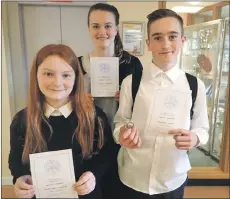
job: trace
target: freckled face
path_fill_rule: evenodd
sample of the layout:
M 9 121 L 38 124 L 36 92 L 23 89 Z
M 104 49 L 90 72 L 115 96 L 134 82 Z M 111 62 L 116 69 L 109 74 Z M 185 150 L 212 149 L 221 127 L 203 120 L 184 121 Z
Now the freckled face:
M 37 77 L 39 87 L 41 91 L 45 97 L 45 99 L 49 104 L 54 106 L 58 104 L 61 106 L 65 104 L 69 101 L 69 96 L 73 88 L 75 80 L 75 74 L 73 68 L 64 60 L 57 56 L 48 56 L 42 63 L 38 68 Z

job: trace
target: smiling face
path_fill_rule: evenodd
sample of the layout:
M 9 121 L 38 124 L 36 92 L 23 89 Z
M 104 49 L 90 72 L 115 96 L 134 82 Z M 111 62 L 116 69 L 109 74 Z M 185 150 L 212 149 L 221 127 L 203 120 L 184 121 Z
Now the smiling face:
M 40 90 L 43 94 L 47 103 L 56 108 L 58 108 L 62 106 L 68 102 L 69 100 L 69 96 L 73 88 L 75 80 L 75 74 L 73 68 L 64 60 L 57 56 L 49 56 L 39 65 L 37 73 L 37 77 L 38 83 Z
M 114 47 L 114 41 L 115 37 L 117 34 L 117 26 L 115 20 L 115 16 L 110 12 L 98 10 L 94 10 L 96 11 L 92 11 L 89 17 L 89 31 L 91 35 L 93 43 L 96 48 L 103 48 Z
M 146 42 L 148 46 L 148 50 L 152 52 L 153 63 L 157 66 L 163 70 L 168 70 L 175 66 L 177 62 L 177 57 L 182 47 L 185 40 L 185 36 L 182 36 L 181 25 L 179 21 L 176 18 L 172 17 L 164 17 L 166 18 L 159 19 L 151 23 L 149 27 L 149 38 Z

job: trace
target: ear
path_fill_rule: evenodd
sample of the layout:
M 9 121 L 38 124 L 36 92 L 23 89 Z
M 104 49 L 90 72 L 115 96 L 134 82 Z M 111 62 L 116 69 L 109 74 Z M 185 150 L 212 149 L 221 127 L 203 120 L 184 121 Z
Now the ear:
M 151 51 L 151 48 L 149 39 L 146 39 L 146 44 L 148 48 L 148 51 Z
M 186 40 L 187 39 L 186 36 L 182 36 L 181 39 L 182 43 L 182 47 L 183 47 Z
M 182 36 L 181 40 L 182 38 L 182 40 L 183 45 L 186 40 L 187 40 L 186 36 Z

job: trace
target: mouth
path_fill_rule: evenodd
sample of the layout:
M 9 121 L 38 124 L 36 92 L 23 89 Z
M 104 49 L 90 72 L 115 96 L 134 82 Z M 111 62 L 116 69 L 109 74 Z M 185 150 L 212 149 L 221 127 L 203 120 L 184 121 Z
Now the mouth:
M 158 54 L 164 55 L 169 54 L 173 54 L 175 52 L 173 51 L 169 51 L 167 52 L 163 52 Z
M 109 38 L 105 37 L 99 37 L 96 39 L 101 40 L 107 40 Z
M 64 91 L 64 89 L 62 90 L 50 89 L 52 91 L 57 92 Z

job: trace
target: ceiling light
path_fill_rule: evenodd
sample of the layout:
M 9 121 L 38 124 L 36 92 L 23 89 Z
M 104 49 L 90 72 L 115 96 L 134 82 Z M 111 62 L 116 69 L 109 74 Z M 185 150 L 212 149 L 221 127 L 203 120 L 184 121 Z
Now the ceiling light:
M 200 4 L 200 2 L 188 2 L 189 4 L 196 5 Z
M 192 6 L 194 7 L 190 6 L 176 6 L 172 8 L 172 10 L 178 13 L 195 13 L 202 9 L 204 7 L 200 7 L 194 6 L 196 7 Z

